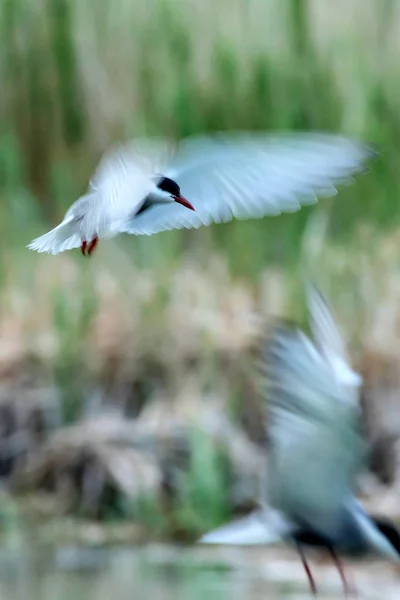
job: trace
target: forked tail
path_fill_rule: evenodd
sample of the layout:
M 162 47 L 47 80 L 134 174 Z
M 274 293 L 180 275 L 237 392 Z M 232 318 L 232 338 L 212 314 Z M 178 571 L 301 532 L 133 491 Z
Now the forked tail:
M 81 237 L 76 229 L 76 222 L 72 221 L 65 221 L 47 233 L 35 239 L 27 245 L 27 248 L 40 253 L 45 252 L 54 255 L 67 250 L 80 247 L 82 243 Z

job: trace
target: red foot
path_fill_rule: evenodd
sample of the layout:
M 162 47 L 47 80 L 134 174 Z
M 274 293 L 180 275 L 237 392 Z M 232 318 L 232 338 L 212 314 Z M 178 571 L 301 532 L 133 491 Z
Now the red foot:
M 309 581 L 311 592 L 314 596 L 317 596 L 317 590 L 316 585 L 305 555 L 302 548 L 300 544 L 297 545 L 297 546 L 301 559 L 304 568 L 308 579 Z
M 96 236 L 91 242 L 88 249 L 88 255 L 90 256 L 92 254 L 96 247 L 98 243 L 98 237 Z
M 84 256 L 89 256 L 92 254 L 96 247 L 98 243 L 98 237 L 96 236 L 88 245 L 86 241 L 83 241 L 81 247 L 81 251 Z
M 349 597 L 357 598 L 358 596 L 355 586 L 350 584 L 347 579 L 346 576 L 343 565 L 338 556 L 333 549 L 330 549 L 330 553 L 333 560 L 339 572 L 342 582 L 344 590 L 345 598 L 351 598 Z

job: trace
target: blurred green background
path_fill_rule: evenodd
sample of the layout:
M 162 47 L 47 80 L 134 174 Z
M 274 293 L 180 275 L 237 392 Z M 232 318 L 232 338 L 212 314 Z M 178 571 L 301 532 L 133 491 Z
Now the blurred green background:
M 159 0 L 2 0 L 0 7 L 0 233 L 0 473 L 4 482 L 3 521 L 5 532 L 39 519 L 45 531 L 49 523 L 58 524 L 49 537 L 87 540 L 81 524 L 95 521 L 100 542 L 158 539 L 189 540 L 252 506 L 263 439 L 259 403 L 251 373 L 254 341 L 260 329 L 260 318 L 272 314 L 299 316 L 300 281 L 315 211 L 327 211 L 328 233 L 320 241 L 313 272 L 330 299 L 343 326 L 355 362 L 375 388 L 397 386 L 400 283 L 398 257 L 398 202 L 400 186 L 400 76 L 398 68 L 400 8 L 396 0 Z M 142 135 L 186 136 L 193 133 L 227 129 L 274 130 L 319 130 L 341 132 L 375 144 L 382 154 L 365 175 L 333 199 L 294 214 L 259 221 L 235 222 L 194 231 L 167 232 L 148 238 L 127 236 L 104 242 L 88 261 L 77 250 L 53 257 L 29 252 L 25 246 L 32 238 L 58 223 L 70 203 L 83 193 L 102 152 L 114 141 Z

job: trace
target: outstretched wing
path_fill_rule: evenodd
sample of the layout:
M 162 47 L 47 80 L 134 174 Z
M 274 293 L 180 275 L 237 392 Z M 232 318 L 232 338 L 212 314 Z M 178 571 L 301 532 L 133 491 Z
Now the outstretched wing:
M 265 216 L 298 211 L 302 205 L 315 204 L 318 197 L 335 195 L 337 184 L 351 181 L 354 175 L 365 169 L 365 164 L 374 154 L 371 148 L 352 140 L 336 135 L 309 133 L 268 135 L 252 133 L 223 133 L 213 136 L 199 136 L 184 140 L 165 174 L 178 182 L 182 193 L 194 206 L 195 211 L 190 211 L 177 204 L 165 205 L 155 205 L 137 216 L 133 215 L 122 229 L 128 233 L 150 235 L 165 230 L 185 228 L 197 228 L 215 223 L 227 222 L 234 218 L 240 219 L 261 218 Z
M 124 207 L 131 206 L 133 215 L 137 208 L 144 200 L 146 196 L 154 187 L 153 179 L 159 174 L 163 174 L 176 150 L 173 144 L 167 140 L 156 138 L 136 139 L 125 144 L 120 143 L 113 146 L 104 154 L 89 183 L 90 191 L 97 193 L 106 202 L 112 206 L 119 207 L 126 211 Z
M 295 521 L 305 523 L 310 519 L 314 527 L 329 534 L 328 528 L 336 528 L 336 519 L 347 499 L 351 495 L 355 477 L 362 463 L 365 448 L 362 430 L 358 398 L 360 379 L 349 367 L 344 356 L 344 346 L 327 305 L 317 290 L 310 288 L 308 297 L 311 327 L 315 336 L 315 343 L 297 328 L 286 324 L 277 324 L 264 346 L 261 359 L 261 374 L 265 385 L 264 392 L 267 405 L 267 424 L 269 446 L 266 500 Z M 342 368 L 337 368 L 338 360 Z

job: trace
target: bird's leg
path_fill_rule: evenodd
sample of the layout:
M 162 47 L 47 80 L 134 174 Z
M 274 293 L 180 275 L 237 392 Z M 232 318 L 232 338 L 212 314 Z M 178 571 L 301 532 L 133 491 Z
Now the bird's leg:
M 98 238 L 97 236 L 93 238 L 93 239 L 90 243 L 88 249 L 88 255 L 90 256 L 92 254 L 96 247 L 98 243 Z
M 89 256 L 92 254 L 98 243 L 98 236 L 95 236 L 89 244 L 85 241 L 82 241 L 81 250 L 82 254 L 85 256 Z
M 347 598 L 352 596 L 355 598 L 357 597 L 357 593 L 355 587 L 350 585 L 346 577 L 343 565 L 339 557 L 331 547 L 329 550 L 330 554 L 337 568 L 341 578 L 344 590 L 345 596 Z
M 304 568 L 307 575 L 312 593 L 315 597 L 317 595 L 317 591 L 315 582 L 313 577 L 304 552 L 301 545 L 297 543 L 297 548 Z

